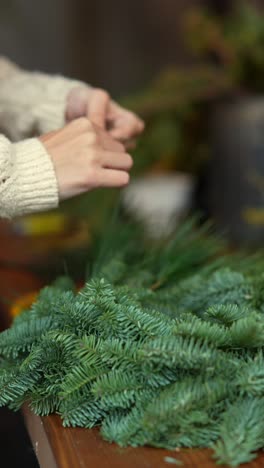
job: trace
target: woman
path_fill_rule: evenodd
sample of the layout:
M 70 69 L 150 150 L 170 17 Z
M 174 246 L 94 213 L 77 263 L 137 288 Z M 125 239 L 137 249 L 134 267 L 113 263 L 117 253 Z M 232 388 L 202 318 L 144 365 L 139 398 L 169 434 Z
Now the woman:
M 144 124 L 136 115 L 122 108 L 112 101 L 105 91 L 89 87 L 85 84 L 58 76 L 52 77 L 39 73 L 29 73 L 19 68 L 4 58 L 0 58 L 0 217 L 10 218 L 24 214 L 55 208 L 59 201 L 99 187 L 123 187 L 129 182 L 129 171 L 132 165 L 132 157 L 126 152 L 133 139 L 143 131 Z

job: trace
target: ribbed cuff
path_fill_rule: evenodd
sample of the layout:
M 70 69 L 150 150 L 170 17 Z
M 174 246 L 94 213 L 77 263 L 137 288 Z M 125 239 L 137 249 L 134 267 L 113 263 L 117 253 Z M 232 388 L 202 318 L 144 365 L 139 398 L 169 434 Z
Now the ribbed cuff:
M 14 215 L 17 215 L 48 210 L 58 206 L 58 185 L 53 165 L 50 157 L 42 144 L 39 140 L 34 138 L 13 145 L 15 150 L 16 158 L 17 184 L 14 205 L 15 211 Z

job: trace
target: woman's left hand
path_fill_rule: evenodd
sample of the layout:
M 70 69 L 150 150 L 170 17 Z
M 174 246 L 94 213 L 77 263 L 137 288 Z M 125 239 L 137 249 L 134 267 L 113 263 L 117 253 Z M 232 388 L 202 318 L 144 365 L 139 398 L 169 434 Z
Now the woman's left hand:
M 107 92 L 101 89 L 81 87 L 75 87 L 68 95 L 66 110 L 66 119 L 68 122 L 81 117 L 85 116 L 97 126 L 109 132 L 110 135 L 115 139 L 123 143 L 127 148 L 131 148 L 134 144 L 136 137 L 140 135 L 144 129 L 144 121 L 131 111 L 123 108 L 113 101 Z

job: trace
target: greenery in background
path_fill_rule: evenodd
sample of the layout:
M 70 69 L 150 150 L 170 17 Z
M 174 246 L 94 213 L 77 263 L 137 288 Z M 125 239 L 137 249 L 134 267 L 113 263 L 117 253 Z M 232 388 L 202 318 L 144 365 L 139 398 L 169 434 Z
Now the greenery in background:
M 101 230 L 106 224 L 105 222 L 120 196 L 120 191 L 115 189 L 99 189 L 95 191 L 92 191 L 84 195 L 70 199 L 62 203 L 60 209 L 64 213 L 70 215 L 77 220 L 85 218 L 89 220 L 89 224 L 94 231 Z
M 199 55 L 199 63 L 191 68 L 172 67 L 159 75 L 145 90 L 135 95 L 122 99 L 121 103 L 138 113 L 146 120 L 146 130 L 133 154 L 135 163 L 132 174 L 135 176 L 153 172 L 181 171 L 198 174 L 203 170 L 204 164 L 210 158 L 209 127 L 210 112 L 219 100 L 250 91 L 262 91 L 264 87 L 264 25 L 263 16 L 248 2 L 238 2 L 238 8 L 227 18 L 214 16 L 202 10 L 190 10 L 185 20 L 185 36 L 190 49 Z M 105 216 L 113 207 L 117 199 L 117 191 L 100 190 L 64 204 L 63 210 L 76 218 L 89 217 L 91 227 L 96 230 L 103 229 Z
M 255 451 L 264 447 L 264 360 L 263 356 L 264 340 L 264 259 L 262 253 L 250 258 L 239 256 L 219 257 L 224 245 L 203 228 L 197 229 L 192 222 L 187 222 L 167 244 L 150 247 L 145 245 L 139 228 L 115 225 L 103 240 L 90 273 L 89 280 L 80 292 L 75 293 L 74 286 L 69 278 L 60 279 L 40 292 L 39 298 L 32 308 L 16 318 L 11 328 L 0 335 L 1 366 L 0 371 L 0 403 L 17 410 L 26 400 L 35 413 L 44 415 L 55 412 L 60 413 L 64 426 L 79 426 L 89 428 L 100 424 L 102 436 L 121 445 L 166 447 L 172 449 L 179 447 L 211 447 L 218 462 L 234 466 L 255 459 Z
M 237 7 L 230 16 L 226 18 L 215 16 L 201 9 L 195 10 L 190 10 L 185 19 L 184 36 L 190 50 L 198 55 L 199 63 L 191 68 L 181 68 L 175 67 L 162 73 L 148 88 L 137 95 L 124 100 L 125 104 L 143 116 L 147 123 L 147 130 L 141 140 L 138 148 L 135 152 L 135 172 L 152 170 L 157 171 L 179 170 L 197 174 L 201 169 L 204 163 L 210 156 L 208 137 L 208 123 L 210 116 L 210 110 L 220 99 L 247 92 L 262 92 L 264 88 L 264 26 L 263 15 L 249 2 L 237 2 Z
M 152 84 L 148 89 L 134 97 L 126 99 L 124 104 L 144 117 L 146 121 L 146 130 L 135 152 L 135 173 L 152 170 L 161 171 L 176 170 L 197 173 L 204 162 L 208 157 L 208 147 L 207 143 L 208 135 L 207 120 L 208 107 L 213 98 L 226 93 L 230 90 L 231 84 L 229 79 L 213 66 L 197 67 L 190 70 L 172 68 L 162 73 Z
M 186 37 L 191 48 L 200 57 L 207 61 L 214 60 L 226 75 L 230 77 L 234 85 L 247 92 L 263 92 L 264 88 L 264 56 L 263 52 L 264 44 L 264 27 L 263 14 L 249 1 L 236 2 L 236 6 L 231 14 L 226 18 L 212 16 L 209 12 L 205 12 L 198 10 L 190 12 L 186 19 Z
M 137 148 L 134 153 L 135 166 L 133 174 L 139 174 L 147 172 L 165 172 L 175 170 L 197 174 L 208 157 L 208 114 L 210 103 L 214 98 L 228 93 L 231 87 L 231 81 L 215 67 L 209 65 L 205 67 L 198 67 L 187 70 L 183 68 L 171 68 L 161 73 L 146 90 L 137 95 L 124 100 L 123 104 L 140 114 L 146 120 L 146 131 L 140 140 Z

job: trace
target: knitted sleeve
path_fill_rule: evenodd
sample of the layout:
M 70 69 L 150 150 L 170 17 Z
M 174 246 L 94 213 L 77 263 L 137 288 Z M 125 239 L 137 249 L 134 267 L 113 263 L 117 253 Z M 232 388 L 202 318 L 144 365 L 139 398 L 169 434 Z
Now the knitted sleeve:
M 0 217 L 11 218 L 25 214 L 55 208 L 58 204 L 58 191 L 57 182 L 52 162 L 40 140 L 34 138 L 25 140 L 20 143 L 13 144 L 4 136 L 0 134 Z
M 6 135 L 13 141 L 18 141 L 25 138 L 39 135 L 62 127 L 65 123 L 66 98 L 70 90 L 77 86 L 87 86 L 80 82 L 72 80 L 59 76 L 49 76 L 43 73 L 33 72 L 27 72 L 19 68 L 5 58 L 0 57 L 0 132 Z

